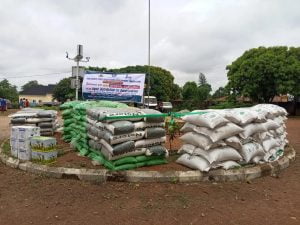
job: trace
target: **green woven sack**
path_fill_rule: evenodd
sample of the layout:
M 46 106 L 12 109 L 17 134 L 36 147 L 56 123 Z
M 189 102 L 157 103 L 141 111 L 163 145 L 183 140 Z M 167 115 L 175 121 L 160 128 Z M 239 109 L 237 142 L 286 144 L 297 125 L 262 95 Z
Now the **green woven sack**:
M 166 164 L 167 162 L 167 160 L 165 159 L 156 159 L 148 161 L 145 162 L 146 166 L 150 166 L 157 165 Z
M 126 157 L 113 161 L 113 165 L 116 166 L 122 165 L 124 164 L 128 164 L 137 163 L 137 159 L 136 161 L 135 157 L 131 157 L 129 156 L 127 157 Z
M 122 164 L 124 165 L 116 166 L 113 170 L 117 171 L 120 170 L 128 170 L 137 168 L 137 165 L 135 164 Z
M 138 163 L 139 162 L 149 161 L 152 160 L 161 159 L 164 157 L 160 156 L 152 156 L 140 155 L 142 156 L 137 156 L 135 157 Z

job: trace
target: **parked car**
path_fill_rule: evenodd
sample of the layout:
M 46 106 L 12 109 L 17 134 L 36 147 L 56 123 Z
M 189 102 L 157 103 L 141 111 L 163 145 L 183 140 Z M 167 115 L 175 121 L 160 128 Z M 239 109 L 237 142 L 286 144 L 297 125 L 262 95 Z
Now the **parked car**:
M 159 106 L 159 110 L 162 112 L 168 112 L 172 111 L 173 107 L 171 102 L 160 102 Z
M 144 96 L 144 100 L 145 108 L 148 108 L 149 105 L 149 108 L 154 109 L 158 109 L 157 98 L 154 96 Z M 137 104 L 137 107 L 143 107 L 143 100 L 142 102 Z

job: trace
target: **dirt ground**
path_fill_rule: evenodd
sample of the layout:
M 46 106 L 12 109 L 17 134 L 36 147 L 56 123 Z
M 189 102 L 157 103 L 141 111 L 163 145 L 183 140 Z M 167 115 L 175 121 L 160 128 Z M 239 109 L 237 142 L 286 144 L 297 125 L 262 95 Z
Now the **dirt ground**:
M 298 155 L 293 163 L 277 177 L 268 177 L 260 178 L 248 183 L 244 182 L 226 183 L 190 183 L 184 184 L 168 183 L 164 184 L 150 183 L 143 183 L 137 184 L 108 182 L 99 185 L 73 180 L 52 179 L 29 174 L 0 164 L 0 224 L 18 225 L 23 224 L 89 224 L 185 224 L 256 224 L 300 224 L 300 162 L 299 158 L 300 150 L 300 118 L 289 118 L 287 125 L 289 136 L 289 140 L 296 150 Z M 0 115 L 0 134 L 2 138 L 8 135 L 7 120 Z

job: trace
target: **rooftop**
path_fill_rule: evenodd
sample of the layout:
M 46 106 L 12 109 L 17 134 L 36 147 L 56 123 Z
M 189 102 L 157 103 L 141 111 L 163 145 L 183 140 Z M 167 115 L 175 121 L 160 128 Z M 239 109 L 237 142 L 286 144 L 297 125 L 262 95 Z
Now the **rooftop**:
M 54 89 L 56 85 L 50 84 L 48 86 L 40 85 L 33 87 L 30 88 L 20 92 L 21 95 L 43 95 L 52 94 Z

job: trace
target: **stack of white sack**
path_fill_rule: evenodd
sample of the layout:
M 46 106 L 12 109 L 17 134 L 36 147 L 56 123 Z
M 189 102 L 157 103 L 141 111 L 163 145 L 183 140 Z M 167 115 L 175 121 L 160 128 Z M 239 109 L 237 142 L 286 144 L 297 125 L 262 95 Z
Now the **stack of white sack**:
M 206 114 L 199 114 L 187 115 L 181 118 L 186 122 L 181 130 L 184 134 L 181 138 L 184 143 L 178 153 L 185 153 L 176 161 L 191 168 L 203 171 L 207 171 L 213 168 L 220 167 L 227 169 L 238 167 L 242 164 L 265 162 L 273 161 L 278 159 L 283 154 L 284 148 L 288 142 L 286 136 L 287 136 L 285 123 L 287 112 L 281 107 L 269 104 L 262 104 L 249 108 L 240 108 L 220 110 L 199 110 L 193 112 L 203 112 Z
M 19 125 L 28 126 L 33 126 L 40 127 L 40 132 L 42 136 L 53 136 L 55 131 L 59 126 L 57 118 L 57 111 L 53 110 L 48 110 L 29 108 L 25 108 L 9 116 L 11 119 L 11 124 L 14 126 L 21 126 Z
M 107 160 L 112 162 L 125 157 L 145 155 L 148 156 L 157 156 L 155 157 L 145 158 L 145 160 L 156 159 L 156 161 L 152 161 L 147 164 L 145 164 L 138 162 L 137 167 L 138 165 L 159 164 L 166 163 L 165 159 L 168 155 L 168 151 L 164 146 L 166 139 L 165 124 L 163 115 L 159 116 L 155 116 L 162 113 L 155 110 L 149 109 L 126 108 L 122 109 L 114 108 L 106 108 L 101 107 L 97 108 L 92 108 L 87 110 L 87 127 L 88 137 L 90 138 L 89 143 L 90 148 L 99 152 Z M 106 118 L 112 116 L 125 116 L 125 118 L 111 119 Z M 144 115 L 155 115 L 152 117 L 141 117 Z M 117 168 L 109 168 L 113 170 Z
M 40 136 L 40 129 L 39 127 L 27 126 L 15 126 L 11 127 L 11 134 L 10 138 L 11 154 L 12 156 L 21 160 L 31 160 L 31 149 L 30 144 L 31 138 L 36 136 Z

